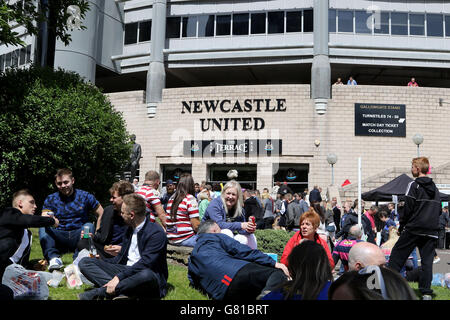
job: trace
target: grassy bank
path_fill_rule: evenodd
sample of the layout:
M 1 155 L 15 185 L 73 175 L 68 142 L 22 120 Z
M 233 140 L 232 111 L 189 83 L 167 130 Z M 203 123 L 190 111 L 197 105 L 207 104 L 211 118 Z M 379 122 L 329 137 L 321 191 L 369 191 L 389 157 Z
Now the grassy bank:
M 168 267 L 169 274 L 168 283 L 168 295 L 162 300 L 208 300 L 208 297 L 189 286 L 189 281 L 187 277 L 187 268 L 179 265 L 169 264 Z M 71 289 L 67 287 L 65 277 L 57 288 L 49 288 L 50 293 L 49 300 L 78 300 L 77 295 L 90 287 L 89 285 L 84 285 L 79 289 Z M 32 250 L 29 259 L 37 261 L 43 259 L 42 251 L 39 242 L 38 232 L 37 229 L 32 229 L 33 237 Z M 436 295 L 433 300 L 450 300 L 450 290 L 442 287 L 432 286 L 432 287 Z M 62 259 L 65 266 L 72 264 L 72 253 L 62 255 Z M 421 298 L 417 283 L 410 283 L 410 285 L 415 291 L 418 297 Z

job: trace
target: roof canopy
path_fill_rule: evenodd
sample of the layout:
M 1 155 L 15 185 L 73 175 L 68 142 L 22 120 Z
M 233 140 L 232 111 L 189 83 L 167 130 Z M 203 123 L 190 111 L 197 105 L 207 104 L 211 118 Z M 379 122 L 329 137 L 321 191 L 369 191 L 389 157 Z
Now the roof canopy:
M 392 195 L 397 195 L 399 201 L 404 201 L 405 194 L 408 184 L 414 180 L 405 174 L 402 174 L 391 181 L 377 188 L 361 194 L 361 198 L 366 201 L 392 201 Z M 441 201 L 448 201 L 449 197 L 447 194 L 440 192 Z

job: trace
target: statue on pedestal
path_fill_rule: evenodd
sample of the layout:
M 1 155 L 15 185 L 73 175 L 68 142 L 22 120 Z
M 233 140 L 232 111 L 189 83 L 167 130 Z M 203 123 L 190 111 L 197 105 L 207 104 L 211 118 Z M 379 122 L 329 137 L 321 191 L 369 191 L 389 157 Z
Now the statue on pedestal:
M 136 177 L 136 173 L 139 167 L 139 163 L 141 156 L 142 153 L 140 144 L 139 144 L 135 142 L 136 138 L 136 137 L 133 133 L 130 137 L 130 138 L 133 143 L 132 151 L 131 153 L 129 162 L 125 167 L 121 177 L 122 180 L 125 180 L 125 174 L 127 171 L 130 172 L 130 176 L 128 180 L 133 183 L 133 179 Z

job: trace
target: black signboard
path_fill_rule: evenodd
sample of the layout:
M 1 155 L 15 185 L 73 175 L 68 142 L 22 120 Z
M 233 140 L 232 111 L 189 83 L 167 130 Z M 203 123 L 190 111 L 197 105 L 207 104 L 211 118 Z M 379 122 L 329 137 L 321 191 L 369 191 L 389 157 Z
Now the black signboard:
M 282 140 L 276 139 L 235 139 L 233 140 L 192 140 L 184 141 L 184 146 L 183 150 L 184 156 L 191 157 L 231 156 L 277 156 L 281 155 L 282 147 Z
M 373 136 L 396 137 L 406 137 L 406 106 L 403 104 L 381 104 L 359 103 L 355 103 L 355 136 Z

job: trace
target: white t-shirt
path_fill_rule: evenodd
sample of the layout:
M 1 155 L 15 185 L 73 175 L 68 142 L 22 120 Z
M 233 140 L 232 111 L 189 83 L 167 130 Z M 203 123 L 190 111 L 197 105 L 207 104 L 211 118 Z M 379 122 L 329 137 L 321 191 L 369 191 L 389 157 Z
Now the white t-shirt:
M 141 258 L 138 247 L 137 237 L 137 233 L 141 230 L 145 223 L 145 218 L 144 221 L 138 226 L 134 229 L 128 253 L 128 257 L 127 266 L 131 266 L 138 262 Z

